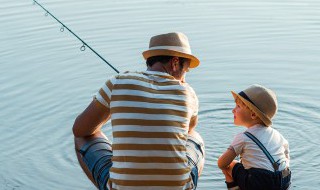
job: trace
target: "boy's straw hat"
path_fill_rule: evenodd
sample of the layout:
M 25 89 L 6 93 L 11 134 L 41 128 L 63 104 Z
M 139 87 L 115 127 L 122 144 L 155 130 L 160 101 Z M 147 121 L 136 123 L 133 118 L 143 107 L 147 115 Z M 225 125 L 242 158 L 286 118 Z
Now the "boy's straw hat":
M 150 39 L 149 48 L 148 50 L 142 53 L 144 58 L 147 59 L 150 57 L 155 56 L 175 56 L 180 57 L 187 58 L 191 60 L 190 64 L 190 68 L 194 68 L 198 66 L 200 62 L 193 54 L 192 56 L 191 50 L 187 36 L 182 33 L 178 32 L 174 32 L 174 33 L 161 34 L 161 35 L 154 36 Z
M 230 91 L 235 99 L 238 97 L 239 99 L 253 111 L 257 114 L 259 118 L 263 121 L 266 126 L 271 126 L 272 124 L 272 119 L 275 114 L 277 111 L 277 99 L 275 93 L 271 90 L 267 88 L 260 85 L 255 84 L 240 92 L 241 93 L 235 93 L 234 91 Z

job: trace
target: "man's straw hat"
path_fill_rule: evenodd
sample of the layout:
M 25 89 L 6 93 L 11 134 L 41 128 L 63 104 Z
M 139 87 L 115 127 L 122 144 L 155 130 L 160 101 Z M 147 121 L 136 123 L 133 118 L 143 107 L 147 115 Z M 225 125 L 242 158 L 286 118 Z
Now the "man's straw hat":
M 255 84 L 240 92 L 241 93 L 235 93 L 234 91 L 230 91 L 235 99 L 238 98 L 254 112 L 258 115 L 259 118 L 263 121 L 266 126 L 271 126 L 272 124 L 272 119 L 275 114 L 277 111 L 277 99 L 275 93 L 271 90 L 260 85 Z
M 149 48 L 148 50 L 142 53 L 144 58 L 147 59 L 150 57 L 155 56 L 175 56 L 180 57 L 187 58 L 191 60 L 190 64 L 190 68 L 194 68 L 198 66 L 200 62 L 196 57 L 192 55 L 191 50 L 187 36 L 182 33 L 178 32 L 174 32 L 174 33 L 161 34 L 161 35 L 154 36 L 150 39 Z

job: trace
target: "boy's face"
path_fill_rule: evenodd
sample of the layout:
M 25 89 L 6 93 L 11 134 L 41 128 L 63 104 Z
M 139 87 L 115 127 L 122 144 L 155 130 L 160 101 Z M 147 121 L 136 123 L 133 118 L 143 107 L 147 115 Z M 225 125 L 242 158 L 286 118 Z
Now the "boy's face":
M 234 116 L 234 124 L 237 126 L 241 126 L 250 127 L 252 122 L 251 113 L 251 112 L 243 103 L 238 100 L 236 103 L 235 107 L 232 111 L 232 112 Z

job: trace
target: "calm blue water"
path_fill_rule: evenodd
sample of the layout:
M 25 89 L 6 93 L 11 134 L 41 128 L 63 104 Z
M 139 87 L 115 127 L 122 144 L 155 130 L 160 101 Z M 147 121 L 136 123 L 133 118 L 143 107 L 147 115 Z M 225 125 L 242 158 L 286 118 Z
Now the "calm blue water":
M 188 35 L 194 53 L 202 62 L 200 67 L 188 73 L 187 79 L 197 92 L 200 102 L 200 117 L 198 129 L 206 143 L 207 156 L 205 169 L 199 183 L 199 190 L 225 189 L 223 176 L 216 164 L 217 158 L 229 145 L 234 135 L 244 129 L 233 126 L 231 110 L 234 105 L 230 90 L 239 91 L 254 83 L 262 84 L 277 92 L 279 104 L 279 110 L 273 125 L 289 140 L 291 151 L 291 167 L 293 171 L 293 189 L 318 189 L 320 185 L 319 177 L 320 165 L 319 157 L 320 84 L 320 2 L 316 0 L 263 0 L 248 0 L 244 1 L 226 0 L 211 1 L 207 0 L 169 0 L 108 1 L 42 0 L 41 3 L 82 38 L 120 71 L 141 70 L 145 68 L 141 52 L 147 49 L 149 38 L 154 35 L 174 31 L 181 31 Z M 33 6 L 31 0 L 9 1 L 2 0 L 0 10 L 0 155 L 0 189 L 9 190 L 52 190 L 95 189 L 86 178 L 79 167 L 74 153 L 71 129 L 75 117 L 83 110 L 106 79 L 116 73 L 89 50 L 82 53 L 79 49 L 82 44 L 67 32 L 60 33 L 60 25 L 49 16 L 45 18 L 44 13 L 38 6 Z M 111 132 L 109 123 L 103 128 L 110 138 Z

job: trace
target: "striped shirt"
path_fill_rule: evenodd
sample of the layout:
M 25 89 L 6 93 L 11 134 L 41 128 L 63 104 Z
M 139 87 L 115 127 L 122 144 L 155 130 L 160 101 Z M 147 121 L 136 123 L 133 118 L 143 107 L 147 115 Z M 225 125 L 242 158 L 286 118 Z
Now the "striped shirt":
M 107 81 L 96 95 L 96 99 L 111 110 L 111 120 L 113 135 L 113 164 L 110 173 L 109 185 L 113 187 L 109 189 L 152 190 L 177 190 L 194 189 L 190 174 L 190 169 L 187 163 L 186 150 L 186 143 L 190 119 L 198 114 L 198 100 L 196 95 L 192 88 L 186 83 L 182 83 L 167 73 L 150 71 L 121 74 L 113 77 Z

